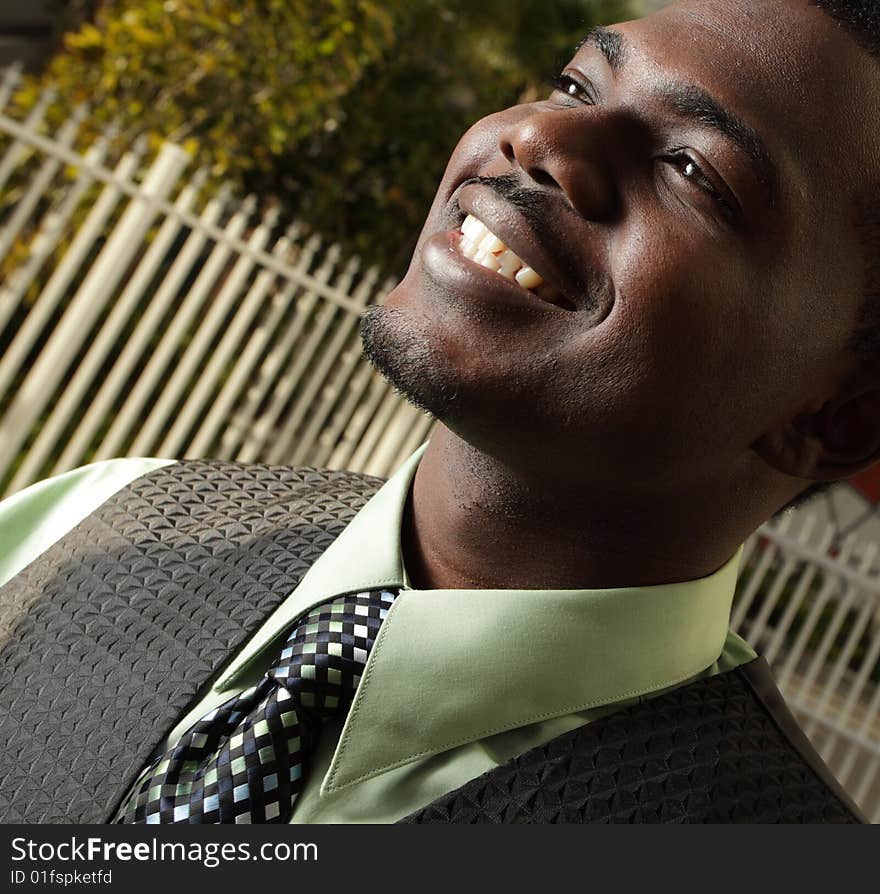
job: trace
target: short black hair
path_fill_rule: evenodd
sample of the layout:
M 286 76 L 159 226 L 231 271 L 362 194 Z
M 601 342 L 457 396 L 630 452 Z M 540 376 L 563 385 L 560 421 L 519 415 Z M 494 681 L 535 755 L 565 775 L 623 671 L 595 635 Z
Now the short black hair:
M 858 200 L 855 210 L 857 227 L 860 234 L 865 259 L 864 294 L 860 315 L 850 339 L 850 347 L 856 357 L 867 362 L 880 360 L 880 185 L 870 185 Z M 880 62 L 880 0 L 810 0 L 810 4 L 819 8 L 841 26 L 864 49 Z M 779 511 L 797 508 L 827 490 L 836 482 L 818 482 L 809 486 Z
M 823 10 L 849 32 L 856 41 L 872 55 L 880 57 L 880 8 L 875 0 L 810 0 L 811 4 Z

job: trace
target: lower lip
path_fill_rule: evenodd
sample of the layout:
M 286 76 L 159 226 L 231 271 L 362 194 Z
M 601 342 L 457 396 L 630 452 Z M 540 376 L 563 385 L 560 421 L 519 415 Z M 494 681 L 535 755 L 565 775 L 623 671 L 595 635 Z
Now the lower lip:
M 462 235 L 459 230 L 438 232 L 425 243 L 422 254 L 425 270 L 433 281 L 462 297 L 475 302 L 540 313 L 567 311 L 541 299 L 530 291 L 464 256 L 458 248 Z

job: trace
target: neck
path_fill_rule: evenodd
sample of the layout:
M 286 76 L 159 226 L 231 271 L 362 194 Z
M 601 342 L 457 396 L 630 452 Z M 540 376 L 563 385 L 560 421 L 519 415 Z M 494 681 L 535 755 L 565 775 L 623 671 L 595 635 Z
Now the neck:
M 737 525 L 728 512 L 715 512 L 705 492 L 695 499 L 651 500 L 649 506 L 638 505 L 638 496 L 628 494 L 602 506 L 583 493 L 561 497 L 462 440 L 443 425 L 437 425 L 418 467 L 406 508 L 402 535 L 404 558 L 413 585 L 419 589 L 590 589 L 670 583 L 703 577 L 722 567 L 753 528 L 747 522 Z M 714 523 L 724 516 L 724 530 Z

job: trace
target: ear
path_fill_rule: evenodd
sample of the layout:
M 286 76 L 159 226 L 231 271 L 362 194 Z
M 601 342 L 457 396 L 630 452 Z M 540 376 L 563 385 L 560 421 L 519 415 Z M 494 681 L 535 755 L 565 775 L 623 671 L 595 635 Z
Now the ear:
M 755 452 L 773 468 L 789 476 L 814 481 L 836 481 L 854 476 L 880 459 L 880 379 L 873 377 L 852 386 L 817 409 L 810 409 L 765 435 L 752 446 Z

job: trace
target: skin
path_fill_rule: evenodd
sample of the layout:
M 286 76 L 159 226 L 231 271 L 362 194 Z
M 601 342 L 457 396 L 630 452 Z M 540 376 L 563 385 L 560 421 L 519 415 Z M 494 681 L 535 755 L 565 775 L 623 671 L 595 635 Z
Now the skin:
M 658 584 L 699 578 L 720 568 L 759 524 L 813 481 L 846 478 L 874 462 L 880 453 L 880 377 L 876 364 L 857 362 L 847 346 L 862 303 L 865 263 L 854 212 L 859 196 L 880 180 L 880 67 L 834 21 L 802 0 L 702 0 L 675 4 L 647 18 L 614 26 L 629 46 L 615 69 L 593 43 L 582 47 L 564 69 L 566 91 L 486 117 L 467 131 L 451 157 L 406 277 L 364 326 L 367 353 L 398 387 L 440 419 L 416 475 L 404 519 L 403 548 L 408 571 L 418 588 L 576 588 Z M 457 254 L 455 234 L 466 210 L 475 214 L 514 249 L 575 302 L 573 311 L 499 284 Z M 773 165 L 773 190 L 743 148 L 713 127 L 678 115 L 663 97 L 672 82 L 696 85 L 744 122 L 763 142 Z M 527 213 L 505 193 L 472 178 L 511 177 L 532 209 Z

